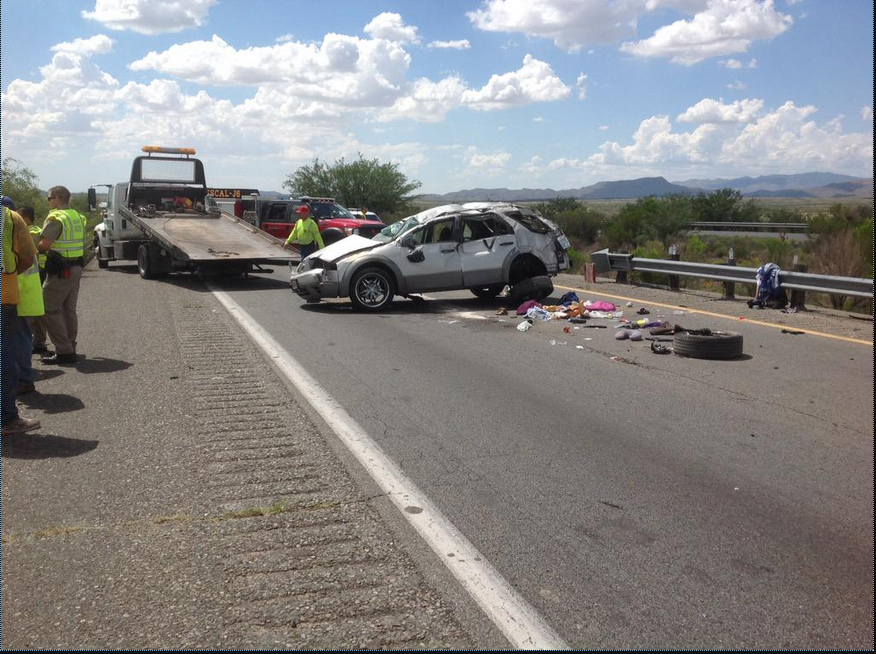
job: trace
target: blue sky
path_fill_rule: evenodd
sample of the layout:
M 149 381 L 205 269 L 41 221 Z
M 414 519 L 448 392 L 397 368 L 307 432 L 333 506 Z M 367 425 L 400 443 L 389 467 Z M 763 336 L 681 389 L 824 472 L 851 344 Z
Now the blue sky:
M 449 0 L 437 2 L 242 0 L 2 0 L 2 157 L 18 159 L 36 173 L 43 188 L 60 183 L 75 191 L 127 177 L 131 160 L 144 144 L 196 147 L 211 185 L 281 190 L 286 176 L 317 157 L 326 162 L 363 156 L 394 162 L 427 193 L 478 187 L 576 188 L 600 181 L 662 175 L 670 180 L 821 171 L 873 176 L 873 3 L 869 0 Z

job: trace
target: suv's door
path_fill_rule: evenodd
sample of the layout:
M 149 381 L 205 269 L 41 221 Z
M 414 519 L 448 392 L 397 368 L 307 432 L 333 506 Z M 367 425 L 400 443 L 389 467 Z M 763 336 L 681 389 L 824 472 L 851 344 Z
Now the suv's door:
M 462 217 L 462 243 L 459 249 L 464 287 L 495 285 L 504 282 L 503 275 L 504 261 L 516 251 L 516 238 L 512 228 L 501 218 L 494 214 L 489 213 Z
M 294 224 L 289 218 L 290 203 L 287 201 L 278 201 L 276 202 L 264 202 L 259 209 L 260 228 L 275 237 L 283 239 L 287 238 Z
M 462 274 L 455 228 L 455 217 L 450 217 L 433 221 L 406 234 L 402 239 L 406 242 L 410 241 L 414 247 L 413 251 L 404 245 L 398 246 L 395 262 L 399 268 L 409 291 L 418 292 L 449 290 L 462 288 Z

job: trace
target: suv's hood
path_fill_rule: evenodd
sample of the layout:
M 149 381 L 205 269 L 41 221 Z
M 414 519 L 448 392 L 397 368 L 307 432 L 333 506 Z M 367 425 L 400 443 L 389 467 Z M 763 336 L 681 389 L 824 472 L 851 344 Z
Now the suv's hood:
M 373 248 L 382 245 L 382 243 L 356 235 L 350 235 L 316 252 L 312 256 L 318 258 L 325 262 L 333 263 L 346 256 L 352 253 Z

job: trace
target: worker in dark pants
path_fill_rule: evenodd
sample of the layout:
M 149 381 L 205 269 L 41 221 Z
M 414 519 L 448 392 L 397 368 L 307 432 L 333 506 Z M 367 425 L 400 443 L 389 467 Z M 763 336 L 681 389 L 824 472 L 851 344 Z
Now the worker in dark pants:
M 292 243 L 298 243 L 300 247 L 301 258 L 302 260 L 314 252 L 325 247 L 317 224 L 310 215 L 310 211 L 307 205 L 302 205 L 297 211 L 299 218 L 296 223 L 285 243 L 285 247 L 291 248 Z

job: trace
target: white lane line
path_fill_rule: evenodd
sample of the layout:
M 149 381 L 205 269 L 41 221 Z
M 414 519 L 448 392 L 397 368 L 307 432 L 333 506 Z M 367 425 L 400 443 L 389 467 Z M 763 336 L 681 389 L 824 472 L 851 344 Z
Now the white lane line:
M 569 649 L 568 645 L 486 559 L 382 450 L 333 397 L 328 394 L 273 337 L 227 294 L 208 285 L 214 295 L 320 415 L 457 579 L 514 647 L 520 649 Z

